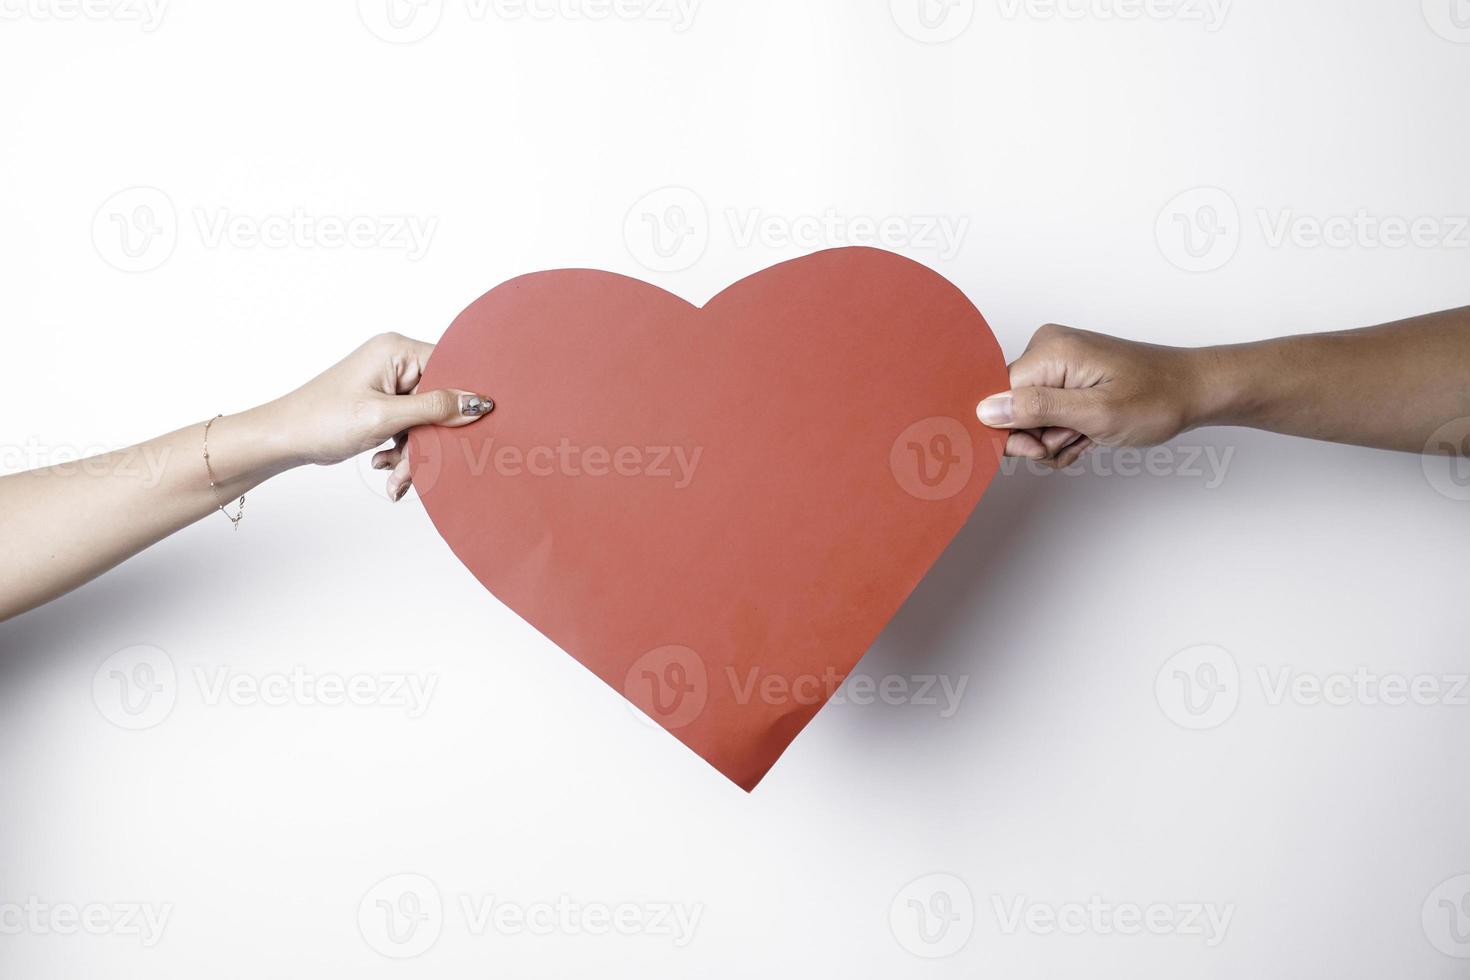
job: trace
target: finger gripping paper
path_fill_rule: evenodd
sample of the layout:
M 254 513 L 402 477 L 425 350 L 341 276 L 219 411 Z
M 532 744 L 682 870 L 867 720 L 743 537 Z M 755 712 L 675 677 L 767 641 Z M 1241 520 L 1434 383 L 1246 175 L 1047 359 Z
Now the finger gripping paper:
M 726 289 L 701 308 L 639 280 L 594 270 L 543 271 L 508 281 L 477 300 L 452 323 L 428 364 L 420 389 L 455 388 L 493 396 L 494 413 L 468 426 L 416 428 L 409 441 L 415 484 L 431 519 L 456 555 L 492 594 L 740 787 L 752 790 L 844 679 L 970 515 L 997 469 L 1004 435 L 978 423 L 977 402 L 1008 387 L 1004 359 L 983 317 L 958 288 L 922 265 L 879 249 L 845 248 L 820 252 L 764 270 Z

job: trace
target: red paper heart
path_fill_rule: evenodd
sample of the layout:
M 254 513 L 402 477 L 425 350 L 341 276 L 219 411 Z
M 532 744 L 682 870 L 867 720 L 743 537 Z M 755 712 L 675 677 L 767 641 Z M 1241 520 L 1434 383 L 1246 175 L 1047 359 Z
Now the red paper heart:
M 700 309 L 644 282 L 596 270 L 550 271 L 515 278 L 478 299 L 450 326 L 427 367 L 420 388 L 459 388 L 493 396 L 494 413 L 468 427 L 415 429 L 410 440 L 415 485 L 442 537 L 488 590 L 741 787 L 752 789 L 845 677 L 970 515 L 997 468 L 1004 435 L 979 424 L 973 410 L 982 397 L 1008 389 L 1006 363 L 983 317 L 958 289 L 927 267 L 883 250 L 845 247 L 786 262 L 737 282 Z

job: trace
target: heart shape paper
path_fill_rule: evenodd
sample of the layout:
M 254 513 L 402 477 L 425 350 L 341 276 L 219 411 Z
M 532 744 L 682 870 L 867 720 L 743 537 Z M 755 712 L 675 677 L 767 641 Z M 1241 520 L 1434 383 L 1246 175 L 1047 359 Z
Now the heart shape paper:
M 478 299 L 455 320 L 432 355 L 420 388 L 458 388 L 493 396 L 494 413 L 466 427 L 415 429 L 410 440 L 415 485 L 435 525 L 458 557 L 494 595 L 741 787 L 751 790 L 836 689 L 967 519 L 998 467 L 1003 436 L 975 420 L 979 400 L 1008 387 L 1006 365 L 986 321 L 963 294 L 937 273 L 898 255 L 870 248 L 841 248 L 786 262 L 743 279 L 700 308 L 641 281 L 592 269 L 542 272 L 511 280 Z

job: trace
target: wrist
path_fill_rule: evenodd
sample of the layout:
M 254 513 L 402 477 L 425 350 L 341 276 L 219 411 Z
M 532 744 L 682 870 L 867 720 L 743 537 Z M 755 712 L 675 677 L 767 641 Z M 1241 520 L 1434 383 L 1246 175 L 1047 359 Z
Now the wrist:
M 220 418 L 211 426 L 209 434 L 211 463 L 216 467 L 216 479 L 232 491 L 252 487 L 301 463 L 293 447 L 278 403 L 273 402 Z
M 1186 430 L 1209 426 L 1246 424 L 1251 398 L 1251 373 L 1243 362 L 1241 347 L 1218 346 L 1184 350 L 1190 369 L 1188 373 L 1193 379 L 1193 393 L 1186 410 Z

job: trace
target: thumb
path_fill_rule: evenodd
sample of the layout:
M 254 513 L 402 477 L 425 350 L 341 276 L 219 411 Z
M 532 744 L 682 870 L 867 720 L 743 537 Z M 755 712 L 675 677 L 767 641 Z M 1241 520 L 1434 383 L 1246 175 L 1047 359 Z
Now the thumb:
M 1092 389 L 1070 389 L 1039 387 L 1026 387 L 994 395 L 981 402 L 977 409 L 977 415 L 983 424 L 998 429 L 1028 429 L 1052 427 L 1065 427 L 1084 434 L 1094 433 L 1100 416 L 1100 393 Z
M 417 426 L 431 424 L 446 426 L 460 426 L 468 424 L 491 412 L 495 406 L 493 400 L 487 396 L 457 389 L 439 389 L 390 398 L 388 409 L 393 418 L 394 431 L 402 431 Z

